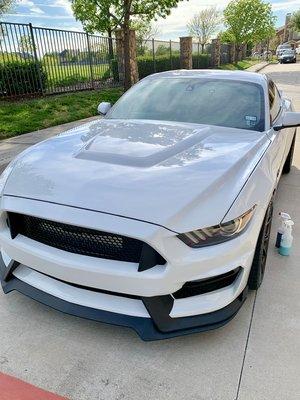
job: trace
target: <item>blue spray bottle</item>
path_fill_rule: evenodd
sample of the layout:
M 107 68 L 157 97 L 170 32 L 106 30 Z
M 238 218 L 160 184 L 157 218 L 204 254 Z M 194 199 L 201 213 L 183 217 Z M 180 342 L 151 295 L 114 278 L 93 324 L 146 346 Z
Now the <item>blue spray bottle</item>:
M 295 223 L 291 220 L 286 220 L 284 223 L 284 231 L 282 237 L 280 246 L 279 250 L 279 254 L 286 256 L 290 254 L 290 252 L 292 245 L 293 240 L 292 231 L 292 227 L 294 224 Z
M 278 249 L 280 246 L 282 237 L 284 230 L 284 225 L 285 221 L 289 220 L 291 219 L 290 215 L 284 212 L 280 212 L 279 214 L 280 220 L 279 228 L 278 228 L 277 232 L 276 243 L 275 245 Z

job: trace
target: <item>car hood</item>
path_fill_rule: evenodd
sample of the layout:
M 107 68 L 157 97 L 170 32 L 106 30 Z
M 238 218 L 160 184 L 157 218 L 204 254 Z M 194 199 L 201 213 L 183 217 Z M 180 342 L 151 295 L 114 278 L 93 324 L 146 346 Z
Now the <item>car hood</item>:
M 57 203 L 141 220 L 161 225 L 175 232 L 182 232 L 219 223 L 233 202 L 270 142 L 266 134 L 254 131 L 205 125 L 136 120 L 119 120 L 99 119 L 38 144 L 27 150 L 17 160 L 4 188 L 4 194 Z

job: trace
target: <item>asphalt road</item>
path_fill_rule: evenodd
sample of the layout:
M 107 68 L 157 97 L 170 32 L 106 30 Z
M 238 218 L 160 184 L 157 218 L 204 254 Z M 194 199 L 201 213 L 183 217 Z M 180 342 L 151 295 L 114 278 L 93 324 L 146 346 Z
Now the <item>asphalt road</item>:
M 158 342 L 144 343 L 132 331 L 80 319 L 62 314 L 37 303 L 17 293 L 6 296 L 0 293 L 0 370 L 18 377 L 43 388 L 75 400 L 235 400 L 295 400 L 300 398 L 299 362 L 300 358 L 299 338 L 300 322 L 299 298 L 300 214 L 300 137 L 297 142 L 295 164 L 290 175 L 282 178 L 275 203 L 275 215 L 280 209 L 289 212 L 295 220 L 295 242 L 293 254 L 289 257 L 283 258 L 277 254 L 273 246 L 275 237 L 276 223 L 274 223 L 265 279 L 258 293 L 252 292 L 236 317 L 227 326 L 215 331 Z M 295 102 L 300 112 L 300 64 L 269 65 L 263 72 L 269 73 Z

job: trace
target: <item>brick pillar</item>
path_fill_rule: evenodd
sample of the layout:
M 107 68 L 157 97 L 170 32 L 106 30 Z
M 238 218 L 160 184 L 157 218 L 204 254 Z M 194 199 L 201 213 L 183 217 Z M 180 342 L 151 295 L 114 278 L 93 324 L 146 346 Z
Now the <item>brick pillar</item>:
M 122 29 L 118 29 L 115 33 L 116 37 L 116 52 L 118 63 L 119 78 L 120 82 L 124 82 L 125 75 L 124 60 L 124 35 Z M 130 77 L 132 85 L 139 80 L 137 63 L 136 56 L 136 39 L 135 30 L 131 29 L 130 32 Z
M 211 63 L 212 67 L 219 67 L 220 65 L 220 56 L 221 44 L 220 39 L 216 38 L 218 39 L 212 39 L 212 48 L 211 59 Z
M 180 68 L 183 69 L 192 69 L 193 65 L 192 64 L 192 37 L 180 37 Z
M 235 61 L 235 45 L 234 43 L 230 43 L 229 45 L 228 43 L 228 53 L 229 63 L 234 63 Z

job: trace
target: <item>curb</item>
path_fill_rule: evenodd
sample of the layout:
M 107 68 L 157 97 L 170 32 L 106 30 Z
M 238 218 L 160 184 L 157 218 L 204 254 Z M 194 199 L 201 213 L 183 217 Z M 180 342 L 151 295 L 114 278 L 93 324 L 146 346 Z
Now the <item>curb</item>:
M 269 65 L 273 63 L 271 62 L 267 62 L 266 64 L 260 67 L 255 71 L 258 72 L 259 72 Z
M 270 61 L 268 62 L 267 62 L 263 65 L 259 66 L 257 69 L 253 70 L 253 69 L 251 70 L 252 67 L 247 68 L 246 71 L 253 72 L 259 72 L 269 65 L 273 63 Z M 263 63 L 259 63 L 257 64 L 261 64 Z

